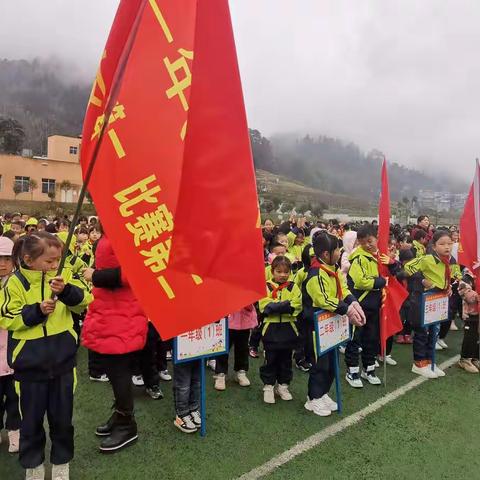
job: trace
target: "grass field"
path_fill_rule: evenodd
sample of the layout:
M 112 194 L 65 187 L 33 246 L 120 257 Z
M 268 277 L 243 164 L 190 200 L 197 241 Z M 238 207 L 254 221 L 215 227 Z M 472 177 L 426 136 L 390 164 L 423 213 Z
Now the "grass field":
M 186 435 L 174 429 L 171 383 L 162 383 L 166 399 L 154 401 L 145 395 L 142 389 L 136 389 L 136 410 L 140 436 L 137 444 L 112 456 L 104 456 L 97 452 L 98 441 L 94 434 L 94 427 L 108 418 L 112 397 L 109 385 L 92 383 L 87 379 L 85 350 L 79 353 L 79 384 L 75 403 L 76 456 L 71 465 L 71 479 L 147 479 L 162 478 L 190 480 L 235 478 L 262 464 L 313 434 L 372 403 L 387 392 L 395 390 L 417 377 L 411 373 L 411 346 L 395 345 L 393 355 L 400 361 L 398 366 L 389 368 L 388 388 L 366 385 L 363 390 L 355 391 L 342 382 L 345 409 L 343 415 L 320 418 L 304 410 L 307 376 L 296 369 L 292 386 L 294 401 L 263 405 L 258 370 L 261 360 L 250 360 L 252 387 L 243 389 L 230 380 L 226 392 L 216 392 L 208 374 L 207 405 L 207 437 L 203 439 L 196 435 Z M 465 373 L 455 366 L 447 370 L 447 377 L 426 382 L 355 425 L 327 440 L 319 446 L 297 457 L 268 476 L 274 479 L 350 478 L 375 480 L 387 478 L 406 479 L 480 479 L 480 462 L 478 452 L 478 428 L 480 424 L 479 376 Z M 14 480 L 24 478 L 15 456 L 7 455 L 5 445 L 0 445 L 0 478 Z M 450 348 L 438 354 L 439 363 L 458 353 L 462 332 L 451 332 L 447 338 Z

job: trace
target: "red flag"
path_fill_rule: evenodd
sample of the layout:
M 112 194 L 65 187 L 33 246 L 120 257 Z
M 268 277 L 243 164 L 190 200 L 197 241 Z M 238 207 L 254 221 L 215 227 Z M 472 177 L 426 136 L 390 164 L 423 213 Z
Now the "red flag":
M 465 204 L 463 213 L 460 219 L 459 227 L 460 231 L 460 242 L 458 252 L 458 263 L 466 267 L 477 277 L 480 272 L 480 214 L 480 166 L 477 158 L 474 178 Z M 480 286 L 476 281 L 477 292 Z
M 92 91 L 84 123 L 81 159 L 84 175 L 97 149 L 98 153 L 89 188 L 107 234 L 134 291 L 148 316 L 165 339 L 214 321 L 257 300 L 265 291 L 262 244 L 255 178 L 234 41 L 227 0 L 121 0 Z M 112 109 L 110 115 L 104 115 L 108 104 Z
M 385 357 L 386 343 L 388 338 L 402 330 L 403 326 L 399 312 L 403 303 L 408 298 L 408 292 L 398 280 L 390 274 L 388 267 L 386 265 L 380 264 L 379 268 L 380 274 L 388 279 L 388 284 L 383 290 L 383 297 L 380 318 L 380 333 L 381 355 Z M 379 218 L 378 241 L 379 255 L 384 254 L 388 254 L 388 249 L 390 233 L 390 202 L 388 178 L 386 160 L 384 159 L 382 167 L 381 181 L 382 185 L 379 207 Z

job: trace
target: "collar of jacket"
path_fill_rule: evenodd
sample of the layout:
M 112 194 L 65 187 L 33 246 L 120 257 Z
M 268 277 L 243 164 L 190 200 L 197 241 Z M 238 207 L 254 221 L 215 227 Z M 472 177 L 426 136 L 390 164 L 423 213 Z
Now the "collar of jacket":
M 44 272 L 40 271 L 32 270 L 22 267 L 19 268 L 20 272 L 27 280 L 31 285 L 39 284 L 44 280 L 49 279 L 47 280 L 53 279 L 56 275 L 55 271 Z
M 351 253 L 349 257 L 349 261 L 350 261 L 357 257 L 362 256 L 366 257 L 373 261 L 377 262 L 377 258 L 373 256 L 370 252 L 368 252 L 361 247 L 358 247 Z

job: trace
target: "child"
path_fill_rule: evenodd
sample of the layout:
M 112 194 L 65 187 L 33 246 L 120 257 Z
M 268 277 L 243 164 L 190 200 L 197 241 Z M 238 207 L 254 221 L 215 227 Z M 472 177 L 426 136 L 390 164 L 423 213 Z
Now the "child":
M 413 239 L 412 249 L 416 259 L 426 255 L 426 248 L 428 244 L 427 236 L 427 232 L 420 229 L 415 232 Z
M 13 370 L 8 367 L 7 360 L 7 344 L 8 334 L 6 330 L 0 328 L 0 432 L 3 427 L 4 414 L 7 413 L 5 427 L 8 431 L 9 445 L 9 453 L 17 453 L 19 449 L 19 440 L 20 416 L 18 405 L 19 400 L 15 390 L 14 383 Z M 12 252 L 14 244 L 10 239 L 0 237 L 0 288 L 3 288 L 13 271 Z
M 298 341 L 298 330 L 295 324 L 296 318 L 302 309 L 300 289 L 289 278 L 291 274 L 291 262 L 285 256 L 277 256 L 272 263 L 273 282 L 267 282 L 267 296 L 259 302 L 260 311 L 264 316 L 262 332 L 262 338 L 265 350 L 265 363 L 260 369 L 260 376 L 264 384 L 264 403 L 275 404 L 274 387 L 277 382 L 276 392 L 282 400 L 292 400 L 293 398 L 288 388 L 293 375 L 292 368 L 292 353 Z
M 449 231 L 439 229 L 433 236 L 432 240 L 433 254 L 428 254 L 406 264 L 405 269 L 407 274 L 412 275 L 418 272 L 423 275 L 422 284 L 424 291 L 451 293 L 451 279 L 453 275 L 450 255 L 452 246 L 452 242 Z M 431 367 L 436 336 L 439 329 L 438 325 L 431 325 L 425 328 L 421 324 L 421 292 L 410 298 L 410 317 L 414 332 L 413 350 L 414 362 L 412 366 L 412 372 L 427 378 L 437 378 L 446 375 L 436 364 L 433 371 Z
M 459 367 L 470 373 L 480 373 L 479 348 L 479 306 L 480 298 L 477 293 L 472 287 L 474 286 L 474 280 L 472 274 L 465 268 L 463 279 L 459 285 L 458 291 L 464 303 L 463 308 L 463 317 L 465 322 L 464 331 L 464 337 L 461 352 L 461 357 L 458 364 Z
M 199 411 L 200 405 L 200 393 L 201 389 L 200 382 L 200 366 L 198 361 L 192 361 L 183 363 L 174 363 L 173 370 L 173 390 L 176 415 L 174 422 L 174 426 L 184 433 L 196 433 L 201 427 L 201 416 Z
M 246 375 L 249 368 L 249 342 L 250 330 L 256 327 L 258 323 L 256 311 L 254 305 L 248 305 L 241 310 L 228 316 L 229 340 L 230 349 L 234 346 L 234 370 L 236 373 L 236 380 L 240 386 L 245 387 L 250 386 L 250 382 Z M 215 384 L 215 389 L 221 391 L 226 389 L 225 381 L 228 370 L 228 361 L 229 355 L 225 354 L 216 358 L 216 366 L 215 371 L 216 375 Z
M 348 275 L 348 285 L 351 292 L 358 300 L 366 316 L 366 322 L 364 326 L 354 328 L 353 338 L 347 344 L 345 354 L 347 369 L 346 380 L 353 388 L 363 388 L 361 378 L 366 379 L 371 385 L 381 385 L 381 380 L 375 375 L 375 358 L 378 352 L 379 338 L 379 319 L 382 295 L 382 290 L 386 284 L 386 279 L 380 276 L 378 266 L 377 231 L 372 225 L 366 224 L 358 229 L 357 236 L 359 246 L 349 257 L 351 265 Z M 363 370 L 359 376 L 359 351 L 362 347 L 361 357 L 362 355 Z
M 287 235 L 289 242 L 288 254 L 287 256 L 290 260 L 292 264 L 292 270 L 294 274 L 298 270 L 303 267 L 302 260 L 302 253 L 304 248 L 308 243 L 305 237 L 305 233 L 303 229 L 295 228 Z
M 38 232 L 21 238 L 14 247 L 13 259 L 17 269 L 2 291 L 3 296 L 0 325 L 9 330 L 8 359 L 18 386 L 22 419 L 20 430 L 20 463 L 26 470 L 26 479 L 44 479 L 45 435 L 43 424 L 46 413 L 50 427 L 52 478 L 64 480 L 69 478 L 69 462 L 73 457 L 74 432 L 72 424 L 73 396 L 76 380 L 75 368 L 77 345 L 77 336 L 73 328 L 72 311 L 79 313 L 85 309 L 92 299 L 91 295 L 83 290 L 81 284 L 69 279 L 70 272 L 66 269 L 60 277 L 56 275 L 62 251 L 62 245 L 58 238 L 48 233 Z
M 351 323 L 360 327 L 365 324 L 365 316 L 358 302 L 348 289 L 345 278 L 336 264 L 340 258 L 340 251 L 338 238 L 323 231 L 315 237 L 313 241 L 315 253 L 307 279 L 303 285 L 302 295 L 305 315 L 309 323 L 310 329 L 309 342 L 314 343 L 314 311 L 320 309 L 328 311 L 341 315 L 347 315 Z M 310 371 L 308 387 L 308 397 L 304 408 L 320 416 L 327 416 L 338 409 L 337 403 L 327 396 L 334 379 L 334 350 L 320 357 L 315 358 L 313 365 Z M 312 346 L 316 351 L 316 344 Z
M 410 306 L 410 296 L 415 296 L 416 292 L 422 291 L 421 278 L 419 283 L 418 279 L 421 274 L 416 274 L 410 277 L 401 269 L 397 274 L 397 278 L 407 289 L 409 293 L 409 297 L 403 304 L 400 311 L 403 327 L 402 331 L 397 335 L 396 342 L 399 344 L 413 344 L 412 333 L 412 326 L 410 322 L 410 316 L 409 312 Z M 400 250 L 399 259 L 403 269 L 406 264 L 415 258 L 414 253 L 412 249 Z

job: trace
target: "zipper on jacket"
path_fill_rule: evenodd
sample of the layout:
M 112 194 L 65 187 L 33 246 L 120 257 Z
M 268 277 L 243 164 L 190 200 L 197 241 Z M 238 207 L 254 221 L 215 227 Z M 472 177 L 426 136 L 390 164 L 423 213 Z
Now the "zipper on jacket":
M 42 272 L 41 289 L 41 301 L 43 302 L 45 299 L 45 290 L 44 286 L 45 278 L 45 272 Z M 44 332 L 44 337 L 47 337 L 46 323 L 46 319 L 43 323 L 42 321 L 43 334 Z

